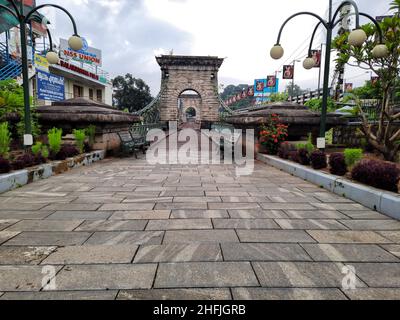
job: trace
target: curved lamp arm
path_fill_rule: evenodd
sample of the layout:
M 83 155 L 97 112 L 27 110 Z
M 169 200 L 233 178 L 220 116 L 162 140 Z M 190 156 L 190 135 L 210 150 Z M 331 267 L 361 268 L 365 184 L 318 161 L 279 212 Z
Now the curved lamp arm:
M 15 12 L 10 8 L 4 5 L 1 5 L 0 3 L 0 8 L 5 10 L 12 15 L 19 21 L 19 13 L 17 10 L 17 13 Z
M 358 6 L 356 2 L 352 0 L 348 0 L 346 1 L 345 1 L 339 6 L 334 15 L 332 20 L 332 24 L 333 26 L 337 24 L 335 21 L 340 12 L 340 11 L 344 6 L 349 5 L 353 6 L 354 10 L 355 10 L 356 22 L 356 28 L 359 29 L 360 27 L 359 14 L 360 16 Z
M 298 16 L 303 15 L 310 15 L 316 18 L 320 21 L 320 23 L 324 25 L 325 28 L 329 28 L 329 24 L 323 19 L 321 17 L 314 13 L 308 12 L 300 12 L 293 15 L 286 20 L 281 27 L 281 28 L 278 35 L 277 42 L 276 44 L 279 45 L 280 43 L 281 36 L 284 28 L 289 21 Z
M 18 8 L 18 7 L 14 1 L 15 0 L 8 0 L 8 1 L 11 5 L 15 11 L 15 12 L 18 16 L 18 17 L 22 15 L 24 13 L 21 13 L 19 9 Z M 19 18 L 18 19 L 19 21 Z
M 383 43 L 383 34 L 382 29 L 377 21 L 371 16 L 365 13 L 361 12 L 359 12 L 359 16 L 362 16 L 368 18 L 375 26 L 378 32 L 380 40 L 380 43 Z M 340 22 L 340 20 L 336 22 L 334 26 L 336 27 Z M 354 15 L 355 15 L 355 13 L 351 14 Z
M 316 33 L 321 24 L 321 22 L 319 22 L 316 26 L 313 32 L 311 39 L 308 53 L 308 57 L 311 57 L 312 46 L 313 46 L 314 41 Z
M 41 5 L 33 9 L 29 12 L 25 18 L 25 22 L 29 21 L 30 17 L 39 10 L 45 7 L 53 7 L 63 11 L 68 15 L 73 25 L 74 33 L 75 36 L 79 36 L 78 33 L 76 23 L 74 19 L 70 13 L 64 8 L 58 5 L 52 4 L 43 4 L 45 5 Z
M 50 51 L 53 51 L 53 42 L 51 34 L 49 28 L 46 27 L 46 31 L 49 38 Z M 41 17 L 37 15 L 31 15 L 31 18 L 30 16 L 29 21 L 34 20 L 35 20 L 35 18 L 40 20 Z

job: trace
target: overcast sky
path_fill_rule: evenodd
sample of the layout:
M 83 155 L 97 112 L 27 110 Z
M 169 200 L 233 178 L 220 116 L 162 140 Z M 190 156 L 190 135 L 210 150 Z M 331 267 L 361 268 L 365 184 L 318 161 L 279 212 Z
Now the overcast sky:
M 246 83 L 253 83 L 254 79 L 263 78 L 281 69 L 282 64 L 297 59 L 303 59 L 306 54 L 309 39 L 316 22 L 312 17 L 298 17 L 285 28 L 281 44 L 285 49 L 285 57 L 278 62 L 272 60 L 269 55 L 270 48 L 275 43 L 279 27 L 288 16 L 299 11 L 309 10 L 321 15 L 327 15 L 328 0 L 282 0 L 276 1 L 262 0 L 80 0 L 37 0 L 37 4 L 54 3 L 62 5 L 70 11 L 75 18 L 81 35 L 85 37 L 91 45 L 103 51 L 103 68 L 113 76 L 131 73 L 136 77 L 142 78 L 150 85 L 153 95 L 157 94 L 160 84 L 160 71 L 154 57 L 162 53 L 167 54 L 172 50 L 177 55 L 215 55 L 226 59 L 220 70 L 220 81 L 223 85 Z M 57 44 L 60 37 L 66 38 L 72 34 L 72 28 L 66 16 L 61 13 L 54 14 L 44 11 L 54 23 L 53 34 Z M 357 0 L 360 10 L 374 16 L 388 14 L 390 0 Z M 300 64 L 296 70 L 296 83 L 305 89 L 317 89 L 318 70 L 305 71 Z M 348 68 L 345 78 L 360 86 L 369 76 L 364 70 Z M 323 42 L 324 33 L 320 32 L 316 40 L 316 48 Z M 290 82 L 284 81 L 281 90 Z

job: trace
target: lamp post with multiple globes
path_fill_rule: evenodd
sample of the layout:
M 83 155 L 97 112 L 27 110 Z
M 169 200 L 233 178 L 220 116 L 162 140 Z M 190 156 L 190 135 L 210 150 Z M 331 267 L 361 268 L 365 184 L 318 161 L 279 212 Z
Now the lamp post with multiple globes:
M 280 43 L 283 30 L 287 23 L 297 16 L 304 15 L 309 15 L 319 20 L 311 39 L 310 45 L 307 58 L 303 61 L 303 67 L 308 70 L 314 67 L 315 63 L 312 54 L 312 48 L 316 30 L 322 25 L 327 29 L 324 75 L 323 87 L 322 108 L 320 131 L 320 149 L 325 149 L 326 120 L 327 116 L 327 110 L 329 94 L 329 78 L 333 32 L 335 28 L 341 21 L 338 16 L 341 10 L 344 6 L 351 6 L 355 9 L 356 27 L 349 35 L 348 40 L 349 44 L 356 47 L 361 47 L 367 39 L 366 32 L 360 28 L 360 16 L 366 17 L 374 23 L 378 32 L 379 38 L 379 42 L 372 51 L 373 56 L 376 58 L 382 58 L 387 56 L 389 51 L 385 44 L 383 42 L 383 35 L 379 24 L 374 18 L 367 14 L 360 12 L 356 3 L 351 0 L 342 2 L 334 13 L 333 8 L 332 0 L 329 0 L 329 16 L 327 21 L 315 13 L 305 11 L 297 13 L 289 17 L 282 25 L 279 32 L 276 44 L 271 50 L 270 54 L 273 59 L 277 60 L 282 58 L 284 54 L 284 50 Z
M 40 5 L 34 8 L 27 13 L 24 12 L 23 0 L 20 0 L 19 6 L 15 0 L 8 0 L 8 1 L 12 7 L 0 4 L 0 10 L 3 9 L 13 16 L 18 22 L 20 26 L 22 71 L 23 79 L 24 103 L 24 121 L 25 125 L 24 138 L 24 146 L 33 145 L 31 117 L 29 83 L 29 75 L 27 41 L 27 30 L 26 25 L 36 19 L 40 19 L 37 14 L 39 10 L 49 6 L 60 10 L 66 13 L 72 22 L 74 32 L 72 36 L 70 37 L 68 42 L 71 49 L 78 51 L 82 49 L 83 45 L 83 40 L 78 34 L 77 27 L 74 19 L 70 13 L 64 8 L 58 5 L 52 4 L 46 4 Z M 46 56 L 47 59 L 50 64 L 57 64 L 59 61 L 59 55 L 53 51 L 52 39 L 48 29 L 46 27 L 50 42 L 50 49 Z

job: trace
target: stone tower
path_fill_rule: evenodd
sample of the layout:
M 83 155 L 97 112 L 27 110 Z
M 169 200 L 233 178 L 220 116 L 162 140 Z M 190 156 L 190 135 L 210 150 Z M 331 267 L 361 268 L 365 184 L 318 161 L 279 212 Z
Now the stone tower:
M 160 116 L 162 122 L 175 121 L 179 121 L 180 117 L 178 100 L 185 91 L 194 91 L 199 95 L 200 101 L 201 118 L 202 128 L 209 128 L 211 123 L 219 121 L 219 112 L 220 104 L 218 96 L 218 73 L 224 59 L 208 56 L 186 56 L 164 55 L 160 57 L 156 57 L 157 61 L 161 68 L 162 74 L 161 86 L 162 94 L 160 101 Z

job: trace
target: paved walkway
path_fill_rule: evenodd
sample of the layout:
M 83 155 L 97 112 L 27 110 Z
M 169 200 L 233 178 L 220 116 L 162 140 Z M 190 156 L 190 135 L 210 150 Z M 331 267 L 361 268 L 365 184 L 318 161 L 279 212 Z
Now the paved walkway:
M 32 184 L 0 196 L 0 299 L 97 299 L 335 299 L 400 298 L 400 223 L 258 162 L 252 176 L 236 178 L 234 167 L 229 165 L 217 166 L 148 165 L 143 159 L 109 159 L 97 164 Z M 343 284 L 351 284 L 351 275 L 341 273 L 354 267 L 356 290 L 344 290 Z M 52 278 L 52 272 L 56 274 L 54 291 L 43 290 L 47 280 Z

